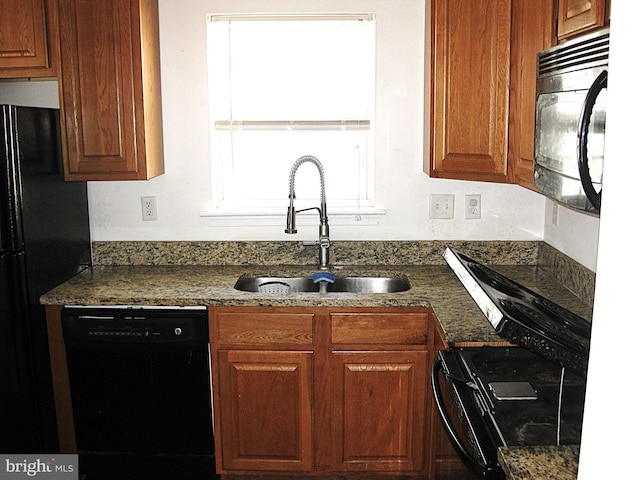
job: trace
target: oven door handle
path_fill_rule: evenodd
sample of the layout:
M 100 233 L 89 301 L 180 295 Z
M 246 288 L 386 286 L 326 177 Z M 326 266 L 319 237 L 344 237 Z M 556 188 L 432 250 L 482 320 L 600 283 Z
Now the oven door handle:
M 464 463 L 477 474 L 482 477 L 486 477 L 486 472 L 484 466 L 469 452 L 456 432 L 448 413 L 445 408 L 441 390 L 438 380 L 438 372 L 442 371 L 445 376 L 447 375 L 442 366 L 442 360 L 438 355 L 432 365 L 432 372 L 431 381 L 436 407 L 446 432 L 451 441 L 454 448 Z
M 584 102 L 579 119 L 578 138 L 578 164 L 580 180 L 588 200 L 599 213 L 601 202 L 601 192 L 596 192 L 592 182 L 588 162 L 588 152 L 587 148 L 590 119 L 598 96 L 603 89 L 607 88 L 608 78 L 608 73 L 605 69 L 598 76 L 589 89 Z

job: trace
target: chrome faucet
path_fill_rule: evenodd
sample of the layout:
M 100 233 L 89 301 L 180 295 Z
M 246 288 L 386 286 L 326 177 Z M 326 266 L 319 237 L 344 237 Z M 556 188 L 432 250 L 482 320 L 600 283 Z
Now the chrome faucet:
M 295 214 L 301 212 L 311 210 L 318 210 L 320 216 L 319 235 L 319 240 L 313 244 L 319 245 L 319 269 L 324 270 L 329 270 L 329 250 L 330 244 L 325 192 L 325 187 L 324 168 L 318 159 L 309 155 L 301 157 L 295 161 L 290 171 L 289 186 L 289 194 L 290 204 L 288 208 L 286 228 L 284 233 L 293 234 L 297 233 L 295 222 Z M 296 211 L 294 206 L 295 192 L 294 186 L 296 173 L 299 166 L 306 162 L 311 162 L 317 167 L 320 177 L 320 208 L 308 208 Z

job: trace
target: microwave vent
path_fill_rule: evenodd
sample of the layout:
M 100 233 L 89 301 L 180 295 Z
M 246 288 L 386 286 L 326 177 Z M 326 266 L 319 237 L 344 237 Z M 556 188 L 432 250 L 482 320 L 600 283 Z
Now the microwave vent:
M 538 77 L 543 77 L 575 70 L 600 66 L 606 66 L 608 62 L 609 38 L 609 28 L 594 35 L 584 37 L 553 47 L 538 54 L 538 60 L 537 69 Z

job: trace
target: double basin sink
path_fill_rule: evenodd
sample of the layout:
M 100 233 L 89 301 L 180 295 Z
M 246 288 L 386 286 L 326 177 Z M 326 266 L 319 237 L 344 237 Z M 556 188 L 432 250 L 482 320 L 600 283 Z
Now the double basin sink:
M 412 288 L 406 275 L 399 274 L 391 276 L 337 276 L 331 281 L 316 281 L 310 276 L 290 277 L 241 275 L 233 288 L 241 291 L 252 292 L 289 294 L 287 293 L 359 293 L 363 294 L 378 293 L 393 293 L 406 291 Z

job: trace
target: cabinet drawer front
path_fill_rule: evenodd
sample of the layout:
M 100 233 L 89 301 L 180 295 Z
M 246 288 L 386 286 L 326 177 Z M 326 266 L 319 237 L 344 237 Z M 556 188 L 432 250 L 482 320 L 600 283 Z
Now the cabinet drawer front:
M 421 345 L 427 343 L 428 320 L 427 314 L 417 313 L 339 313 L 330 315 L 331 321 L 331 339 L 333 344 L 416 344 Z
M 220 344 L 248 345 L 272 345 L 276 344 L 299 345 L 313 345 L 313 314 L 257 313 L 233 313 L 221 312 L 216 315 L 215 328 L 215 334 Z

